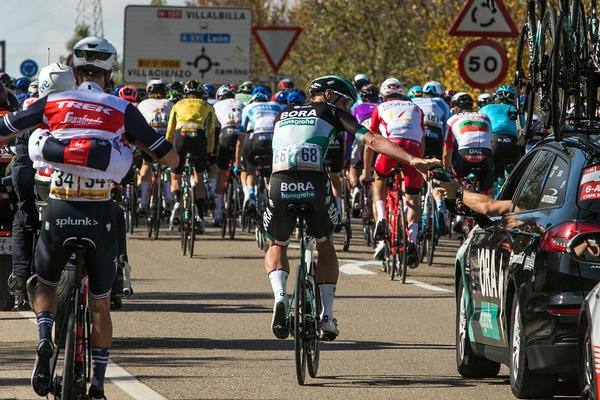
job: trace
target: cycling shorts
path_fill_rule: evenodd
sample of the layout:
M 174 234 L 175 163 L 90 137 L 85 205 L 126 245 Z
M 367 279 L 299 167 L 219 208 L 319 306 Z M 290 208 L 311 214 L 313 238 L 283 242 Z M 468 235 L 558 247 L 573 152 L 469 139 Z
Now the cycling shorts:
M 504 178 L 505 169 L 509 173 L 520 160 L 521 154 L 517 139 L 514 135 L 495 135 L 493 136 L 492 147 L 492 153 L 495 165 L 495 178 Z
M 424 138 L 424 152 L 423 157 L 428 158 L 436 158 L 441 160 L 443 155 L 444 136 L 441 129 L 434 129 L 426 127 L 423 138 Z
M 172 172 L 177 175 L 180 175 L 183 171 L 186 155 L 190 154 L 190 162 L 195 172 L 199 173 L 204 172 L 207 168 L 208 163 L 207 140 L 206 136 L 204 132 L 198 132 L 192 134 L 176 133 L 174 139 L 174 146 L 180 158 L 179 164 Z
M 40 236 L 34 253 L 35 267 L 39 281 L 49 286 L 56 287 L 66 264 L 73 253 L 72 249 L 63 247 L 63 243 L 70 238 L 76 238 L 90 244 L 91 247 L 86 250 L 84 263 L 89 279 L 89 286 L 92 297 L 96 299 L 109 297 L 116 275 L 116 263 L 118 247 L 118 236 L 115 211 L 112 201 L 66 201 L 49 198 L 44 214 Z
M 487 192 L 492 188 L 494 180 L 494 162 L 491 149 L 485 148 L 473 148 L 469 149 L 462 149 L 454 153 L 453 162 L 453 169 L 455 174 L 461 179 L 466 177 L 470 174 L 474 172 L 478 180 L 480 192 Z M 480 172 L 475 173 L 478 169 Z
M 356 138 L 352 144 L 352 147 L 350 157 L 350 162 L 351 166 L 357 169 L 362 169 L 363 167 L 364 142 Z
M 328 148 L 325 158 L 325 162 L 329 167 L 329 172 L 335 174 L 339 174 L 343 170 L 344 164 L 344 158 L 343 149 L 340 147 L 334 147 L 332 148 Z
M 263 166 L 270 167 L 272 164 L 273 152 L 272 145 L 273 133 L 252 133 L 247 139 L 244 145 L 243 156 L 241 162 L 243 168 L 252 170 L 257 168 L 259 163 Z
M 235 156 L 236 146 L 238 139 L 240 133 L 238 129 L 232 128 L 222 128 L 219 137 L 217 148 L 216 160 L 217 166 L 221 169 L 228 169 L 233 160 Z
M 292 233 L 296 227 L 296 217 L 289 213 L 287 207 L 291 204 L 297 204 L 306 203 L 310 205 L 311 211 L 306 219 L 307 229 L 307 235 L 315 237 L 320 242 L 330 239 L 334 229 L 339 221 L 339 214 L 332 196 L 330 180 L 325 173 L 313 171 L 282 171 L 273 174 L 270 181 L 269 198 L 268 206 L 263 215 L 263 226 L 269 239 L 282 246 L 287 246 Z
M 419 171 L 407 164 L 398 161 L 392 158 L 379 154 L 375 162 L 375 170 L 378 176 L 384 178 L 388 177 L 393 169 L 398 166 L 402 166 L 403 170 L 405 188 L 407 194 L 411 195 L 415 195 L 419 193 L 424 183 L 423 175 Z M 424 150 L 422 144 L 408 139 L 388 139 L 398 146 L 402 148 L 411 155 L 417 157 L 422 157 Z

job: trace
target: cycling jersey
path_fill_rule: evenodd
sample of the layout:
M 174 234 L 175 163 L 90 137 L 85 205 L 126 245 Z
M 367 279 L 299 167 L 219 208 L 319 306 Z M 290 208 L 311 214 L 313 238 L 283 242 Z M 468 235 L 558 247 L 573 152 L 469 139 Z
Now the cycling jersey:
M 273 135 L 273 172 L 292 170 L 301 170 L 324 171 L 323 159 L 333 138 L 345 131 L 356 136 L 360 141 L 369 130 L 365 127 L 359 124 L 351 114 L 330 104 L 322 102 L 314 102 L 309 104 L 295 105 L 287 108 L 281 112 L 275 121 L 275 127 Z
M 425 148 L 424 157 L 430 157 L 441 158 L 443 153 L 443 147 L 444 137 L 446 130 L 446 123 L 450 116 L 450 111 L 446 103 L 441 98 L 435 98 L 425 97 L 423 98 L 416 98 L 412 101 L 419 106 L 423 112 L 424 116 L 424 134 Z
M 452 149 L 455 140 L 459 150 L 478 148 L 492 149 L 492 142 L 491 123 L 487 116 L 476 112 L 467 112 L 454 115 L 447 121 L 447 130 L 445 144 L 446 149 Z
M 380 132 L 386 139 L 406 139 L 421 143 L 423 139 L 423 113 L 419 107 L 410 100 L 396 99 L 384 102 L 380 104 L 375 108 L 371 117 L 371 125 L 370 130 L 373 132 Z
M 235 100 L 236 100 L 244 105 L 244 106 L 248 104 L 252 96 L 251 94 L 237 93 L 235 96 Z
M 252 131 L 254 133 L 272 133 L 274 128 L 274 122 L 281 110 L 281 107 L 275 102 L 255 102 L 244 107 L 242 114 L 242 127 L 243 131 L 248 132 Z
M 516 136 L 516 121 L 511 120 L 508 116 L 508 112 L 515 107 L 507 104 L 488 104 L 480 109 L 478 112 L 488 117 L 490 121 L 492 134 L 497 135 L 511 135 Z
M 25 110 L 32 104 L 39 99 L 34 97 L 30 97 L 26 99 L 25 99 L 22 105 L 22 109 Z
M 362 159 L 364 148 L 363 142 L 347 132 L 344 133 L 344 164 L 350 164 L 357 168 L 362 167 Z M 359 123 L 369 129 L 371 125 L 371 117 L 378 104 L 376 103 L 370 103 L 362 102 L 353 107 L 351 113 Z
M 228 128 L 230 127 L 239 129 L 241 125 L 243 104 L 232 97 L 231 98 L 218 101 L 214 104 L 214 108 L 217 120 L 221 128 Z
M 160 135 L 165 136 L 167 131 L 169 116 L 173 107 L 173 103 L 166 99 L 160 99 L 148 98 L 139 103 L 138 108 L 150 126 L 156 130 Z

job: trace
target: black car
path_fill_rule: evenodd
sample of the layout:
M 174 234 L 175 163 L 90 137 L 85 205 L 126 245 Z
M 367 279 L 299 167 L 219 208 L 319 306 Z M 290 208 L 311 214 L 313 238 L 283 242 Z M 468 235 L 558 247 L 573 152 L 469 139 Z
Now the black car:
M 578 262 L 567 254 L 567 244 L 577 233 L 600 230 L 600 136 L 584 135 L 560 140 L 545 140 L 524 156 L 510 175 L 499 196 L 500 200 L 512 200 L 514 210 L 506 215 L 485 220 L 473 229 L 457 254 L 455 279 L 457 314 L 456 321 L 456 351 L 458 372 L 465 377 L 491 377 L 497 375 L 501 364 L 509 365 L 512 391 L 519 399 L 552 395 L 558 378 L 577 379 L 577 322 L 581 304 L 586 295 L 600 281 L 600 270 Z

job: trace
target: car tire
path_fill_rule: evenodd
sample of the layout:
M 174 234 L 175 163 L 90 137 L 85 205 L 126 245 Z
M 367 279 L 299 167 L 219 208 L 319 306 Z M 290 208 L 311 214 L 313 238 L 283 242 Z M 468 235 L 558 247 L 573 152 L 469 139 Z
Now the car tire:
M 579 367 L 579 381 L 581 397 L 582 400 L 586 400 L 597 399 L 596 387 L 597 387 L 594 358 L 595 358 L 594 351 L 591 340 L 591 327 L 586 323 L 580 335 L 580 353 L 578 358 L 580 366 Z
M 15 299 L 13 295 L 9 292 L 8 283 L 8 279 L 12 271 L 12 255 L 2 255 L 0 258 L 0 311 L 8 311 L 13 309 L 15 304 Z
M 555 376 L 532 372 L 528 367 L 527 350 L 524 333 L 523 320 L 517 296 L 516 293 L 513 298 L 510 326 L 510 344 L 509 348 L 510 354 L 509 369 L 511 389 L 514 396 L 521 399 L 540 398 L 552 398 L 554 394 L 557 380 Z
M 469 338 L 466 298 L 464 294 L 464 289 L 462 279 L 459 279 L 456 306 L 456 357 L 457 369 L 460 375 L 466 378 L 492 378 L 498 375 L 500 368 L 500 364 L 477 355 L 472 350 Z

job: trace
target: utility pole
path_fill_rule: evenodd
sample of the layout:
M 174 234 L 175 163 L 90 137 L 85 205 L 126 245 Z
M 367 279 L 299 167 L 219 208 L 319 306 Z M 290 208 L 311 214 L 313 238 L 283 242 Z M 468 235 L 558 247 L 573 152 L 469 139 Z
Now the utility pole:
M 101 0 L 78 0 L 76 8 L 76 26 L 79 25 L 84 24 L 88 26 L 90 30 L 90 34 L 97 36 L 104 36 L 103 27 L 103 17 Z

